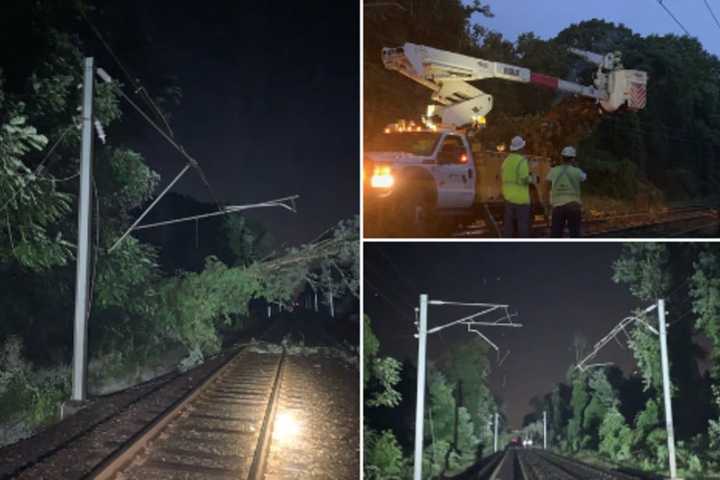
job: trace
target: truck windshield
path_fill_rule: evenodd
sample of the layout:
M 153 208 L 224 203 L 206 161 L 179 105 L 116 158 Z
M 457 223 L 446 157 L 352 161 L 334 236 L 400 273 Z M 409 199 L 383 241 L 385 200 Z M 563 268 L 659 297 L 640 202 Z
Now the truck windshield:
M 434 132 L 405 132 L 401 133 L 392 133 L 379 135 L 372 140 L 365 151 L 384 152 L 403 152 L 420 156 L 427 156 L 431 155 L 441 135 L 440 133 Z

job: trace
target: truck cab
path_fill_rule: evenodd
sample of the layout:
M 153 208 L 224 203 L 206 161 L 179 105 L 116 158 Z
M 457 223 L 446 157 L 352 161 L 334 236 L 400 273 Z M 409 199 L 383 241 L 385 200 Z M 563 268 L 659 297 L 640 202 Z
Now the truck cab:
M 365 201 L 370 202 L 397 200 L 399 196 L 411 193 L 408 189 L 422 189 L 435 210 L 470 208 L 474 204 L 475 194 L 475 166 L 472 150 L 466 136 L 458 132 L 415 128 L 410 127 L 393 130 L 386 128 L 384 133 L 372 140 L 366 149 L 364 162 L 365 182 Z
M 385 233 L 397 230 L 400 235 L 408 234 L 424 235 L 455 228 L 460 224 L 467 224 L 481 217 L 497 231 L 495 219 L 499 214 L 503 201 L 501 191 L 501 165 L 507 154 L 495 151 L 474 150 L 469 138 L 463 131 L 454 129 L 422 128 L 412 123 L 400 123 L 391 125 L 369 142 L 365 150 L 363 175 L 364 179 L 364 200 L 367 232 L 378 230 Z M 543 179 L 551 166 L 548 158 L 528 156 L 531 172 Z M 542 192 L 535 190 L 536 204 Z M 539 188 L 544 188 L 544 182 L 540 182 Z

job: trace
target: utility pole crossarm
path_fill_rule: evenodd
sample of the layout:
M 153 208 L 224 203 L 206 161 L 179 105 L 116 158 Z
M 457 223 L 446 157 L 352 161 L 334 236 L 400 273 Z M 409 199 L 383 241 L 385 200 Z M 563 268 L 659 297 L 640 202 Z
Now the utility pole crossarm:
M 294 202 L 300 195 L 294 195 L 289 197 L 285 197 L 260 203 L 244 205 L 228 206 L 223 208 L 223 210 L 218 212 L 213 212 L 164 221 L 139 225 L 135 226 L 132 230 L 139 230 L 191 221 L 248 210 L 256 208 L 262 208 L 277 207 L 286 209 L 294 213 L 296 212 Z M 289 201 L 293 203 L 288 204 Z
M 508 311 L 509 306 L 503 304 L 481 303 L 451 302 L 439 300 L 429 300 L 428 294 L 420 294 L 419 308 L 415 308 L 418 333 L 414 335 L 418 340 L 418 368 L 416 392 L 415 433 L 413 474 L 413 480 L 422 480 L 422 466 L 424 414 L 424 406 L 426 382 L 426 359 L 427 335 L 455 325 L 466 325 L 468 331 L 477 334 L 495 350 L 499 352 L 499 347 L 475 327 L 484 326 L 496 327 L 501 326 L 518 327 L 523 326 L 512 322 L 511 318 L 517 314 L 511 315 Z M 478 307 L 482 310 L 475 313 L 428 330 L 428 305 L 439 306 L 452 306 Z M 505 310 L 505 316 L 495 322 L 486 322 L 474 321 L 474 319 L 500 309 Z M 494 447 L 497 452 L 498 446 L 498 413 L 495 414 Z
M 473 319 L 481 316 L 501 308 L 501 306 L 492 306 L 481 311 L 461 318 L 439 326 L 432 328 L 427 331 L 428 334 L 436 333 L 449 327 L 456 325 L 465 323 Z
M 631 324 L 635 322 L 638 322 L 655 334 L 659 334 L 659 332 L 650 325 L 643 319 L 637 316 L 628 316 L 619 323 L 605 336 L 598 341 L 594 346 L 592 351 L 575 366 L 577 368 L 583 371 L 588 367 L 584 364 L 596 356 L 603 347 L 611 341 Z M 642 311 L 641 315 L 652 311 L 655 307 L 654 306 Z

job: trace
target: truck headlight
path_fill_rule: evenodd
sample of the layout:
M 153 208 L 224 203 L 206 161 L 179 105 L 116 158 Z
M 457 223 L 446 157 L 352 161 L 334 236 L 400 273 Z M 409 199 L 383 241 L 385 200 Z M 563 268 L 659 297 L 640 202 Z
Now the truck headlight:
M 371 187 L 376 188 L 391 188 L 394 184 L 395 180 L 392 174 L 391 167 L 387 165 L 380 165 L 374 167 L 372 178 L 371 176 L 370 183 Z

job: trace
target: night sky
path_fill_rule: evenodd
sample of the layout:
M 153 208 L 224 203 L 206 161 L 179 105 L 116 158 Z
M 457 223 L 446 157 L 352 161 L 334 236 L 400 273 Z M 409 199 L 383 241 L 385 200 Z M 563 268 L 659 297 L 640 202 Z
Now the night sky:
M 510 353 L 499 368 L 495 352 L 491 354 L 493 371 L 490 377 L 491 390 L 503 400 L 512 427 L 519 428 L 524 415 L 530 412 L 529 400 L 534 396 L 550 392 L 556 382 L 564 381 L 568 367 L 576 360 L 572 344 L 576 332 L 586 337 L 589 348 L 609 331 L 634 308 L 641 306 L 630 294 L 625 286 L 615 284 L 611 279 L 611 264 L 621 253 L 622 243 L 509 243 L 483 242 L 479 243 L 365 243 L 364 282 L 365 313 L 370 316 L 384 354 L 410 360 L 416 365 L 417 347 L 411 307 L 417 305 L 419 293 L 428 293 L 431 299 L 509 304 L 511 311 L 520 313 L 513 320 L 523 324 L 524 328 L 486 328 L 481 331 L 501 348 L 500 356 Z M 431 335 L 428 339 L 429 359 L 438 359 L 451 353 L 452 346 L 460 342 L 481 342 L 480 337 L 466 331 L 462 325 Z M 431 306 L 429 310 L 429 328 L 477 311 L 464 307 Z M 631 374 L 635 363 L 630 352 L 611 342 L 598 357 L 598 361 L 613 361 Z M 672 321 L 673 308 L 669 305 L 670 317 Z M 497 320 L 491 314 L 486 320 Z
M 202 2 L 134 0 L 100 8 L 91 18 L 133 75 L 138 76 L 153 96 L 161 95 L 163 86 L 176 85 L 182 90 L 182 100 L 178 106 L 170 106 L 171 124 L 180 143 L 199 161 L 220 201 L 229 204 L 253 203 L 294 194 L 300 195 L 296 216 L 283 210 L 261 210 L 248 214 L 261 220 L 279 241 L 294 244 L 309 241 L 334 223 L 358 213 L 359 131 L 359 5 L 354 2 L 246 2 L 211 0 Z M 134 124 L 123 142 L 143 153 L 148 163 L 162 175 L 164 186 L 184 165 L 180 156 L 127 105 L 123 104 L 126 122 Z M 200 201 L 212 201 L 199 177 L 190 171 L 172 191 L 190 195 Z M 111 75 L 128 83 L 100 43 L 87 48 Z M 123 27 L 132 31 L 123 35 L 118 33 Z
M 486 0 L 482 4 L 488 4 L 495 15 L 493 19 L 477 14 L 472 19 L 492 30 L 500 32 L 507 38 L 514 41 L 520 33 L 535 32 L 539 37 L 547 39 L 554 36 L 560 31 L 574 23 L 595 18 L 601 19 L 611 22 L 624 24 L 635 32 L 645 36 L 652 34 L 662 35 L 667 34 L 683 35 L 683 31 L 655 0 L 636 1 L 618 0 L 609 0 L 589 2 L 582 2 L 563 0 L 544 0 L 542 9 L 553 14 L 538 17 L 537 2 L 533 0 Z M 720 30 L 702 1 L 665 0 L 665 4 L 692 36 L 696 37 L 709 52 L 720 55 Z M 711 0 L 710 4 L 716 16 L 720 16 L 720 3 Z

